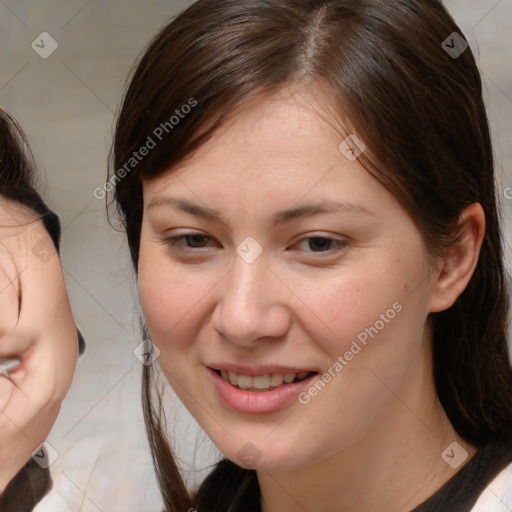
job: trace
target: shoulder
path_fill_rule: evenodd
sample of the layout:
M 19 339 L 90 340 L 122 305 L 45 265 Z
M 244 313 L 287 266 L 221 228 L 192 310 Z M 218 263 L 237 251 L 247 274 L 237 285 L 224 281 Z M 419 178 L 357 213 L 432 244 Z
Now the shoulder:
M 488 485 L 480 495 L 474 506 L 470 512 L 509 512 L 512 508 L 512 462 L 507 467 L 500 472 Z

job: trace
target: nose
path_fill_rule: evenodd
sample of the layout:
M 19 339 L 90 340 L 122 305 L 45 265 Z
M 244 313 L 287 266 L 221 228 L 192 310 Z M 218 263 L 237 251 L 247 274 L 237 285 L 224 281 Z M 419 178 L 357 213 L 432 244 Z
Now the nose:
M 232 269 L 222 281 L 220 285 L 218 300 L 212 318 L 213 325 L 217 332 L 225 339 L 240 346 L 251 347 L 258 340 L 283 337 L 289 329 L 291 322 L 291 313 L 286 302 L 289 298 L 290 292 L 283 283 L 268 266 L 266 259 L 262 254 L 255 262 L 248 263 L 237 255 Z

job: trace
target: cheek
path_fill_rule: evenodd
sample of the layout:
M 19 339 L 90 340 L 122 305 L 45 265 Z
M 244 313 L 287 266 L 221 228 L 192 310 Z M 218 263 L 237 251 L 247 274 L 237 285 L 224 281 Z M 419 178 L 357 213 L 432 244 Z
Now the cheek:
M 141 305 L 145 320 L 153 341 L 162 351 L 172 343 L 173 346 L 184 346 L 194 339 L 194 334 L 200 324 L 197 316 L 201 310 L 201 301 L 212 287 L 205 272 L 186 272 L 177 265 L 172 265 L 163 257 L 141 250 L 138 271 L 138 283 Z
M 43 335 L 47 341 L 47 345 L 52 348 L 52 356 L 53 364 L 59 368 L 59 373 L 56 377 L 60 384 L 61 399 L 63 399 L 68 390 L 71 385 L 78 356 L 78 344 L 77 329 L 70 302 L 60 262 L 56 257 L 52 262 L 55 278 L 51 279 L 52 287 L 51 297 L 47 293 L 45 297 L 51 305 L 52 315 L 48 314 L 48 318 L 46 327 L 43 331 Z
M 0 318 L 0 336 L 13 330 L 18 322 L 19 314 L 19 302 L 18 304 L 19 284 L 17 277 L 19 273 L 12 256 L 7 253 L 0 252 L 0 309 L 1 313 Z
M 311 337 L 329 354 L 324 371 L 333 385 L 328 384 L 330 391 L 322 392 L 324 399 L 338 407 L 342 402 L 345 409 L 363 417 L 367 413 L 364 404 L 375 403 L 378 410 L 389 397 L 380 379 L 393 388 L 403 380 L 413 362 L 420 354 L 426 317 L 425 308 L 428 287 L 418 285 L 424 281 L 424 275 L 417 266 L 397 265 L 393 264 L 374 269 L 350 274 L 336 282 L 325 283 L 322 293 L 317 294 L 318 300 L 315 309 L 321 312 L 326 335 L 321 337 Z M 316 406 L 323 406 L 320 399 Z
M 362 345 L 374 336 L 380 336 L 397 323 L 401 314 L 406 293 L 406 282 L 409 276 L 394 275 L 381 269 L 373 270 L 359 268 L 327 276 L 322 280 L 315 280 L 314 287 L 308 279 L 295 287 L 294 293 L 309 307 L 303 311 L 305 315 L 302 320 L 303 329 L 310 331 L 311 340 L 322 341 L 323 347 L 331 356 L 336 357 L 351 349 L 353 342 L 357 340 Z

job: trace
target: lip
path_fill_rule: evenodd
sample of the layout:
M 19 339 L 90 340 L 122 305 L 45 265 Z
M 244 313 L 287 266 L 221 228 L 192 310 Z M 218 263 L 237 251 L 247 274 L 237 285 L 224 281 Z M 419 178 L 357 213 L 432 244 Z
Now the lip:
M 212 380 L 215 388 L 222 403 L 229 408 L 237 412 L 251 414 L 265 414 L 275 412 L 285 408 L 295 401 L 302 390 L 311 385 L 311 382 L 318 377 L 318 373 L 315 373 L 301 381 L 294 383 L 284 384 L 272 390 L 266 391 L 250 391 L 239 389 L 223 379 L 211 366 L 207 368 Z M 247 369 L 235 370 L 236 366 L 223 366 L 222 369 L 224 370 L 251 376 L 260 375 L 267 373 L 299 373 L 290 369 L 282 370 L 263 371 L 261 367 L 255 371 L 254 367 L 251 372 Z

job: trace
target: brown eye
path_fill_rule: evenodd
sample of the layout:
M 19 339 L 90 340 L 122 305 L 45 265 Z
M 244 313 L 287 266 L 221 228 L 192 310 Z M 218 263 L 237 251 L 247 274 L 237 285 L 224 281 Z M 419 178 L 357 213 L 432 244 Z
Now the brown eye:
M 298 245 L 306 243 L 307 248 L 301 249 L 310 252 L 326 252 L 334 250 L 341 250 L 347 246 L 347 242 L 343 240 L 334 239 L 329 237 L 321 236 L 315 236 L 313 237 L 308 237 L 301 240 Z
M 204 242 L 209 238 L 205 235 L 201 235 L 195 234 L 193 235 L 184 235 L 181 237 L 185 239 L 185 241 L 189 242 L 188 245 L 190 247 L 203 247 Z
M 309 246 L 313 251 L 325 251 L 330 249 L 334 240 L 323 237 L 315 237 L 313 238 L 308 238 Z
M 188 234 L 180 235 L 172 237 L 168 237 L 163 240 L 170 248 L 177 251 L 186 252 L 195 249 L 199 249 L 207 247 L 207 243 L 212 239 L 206 235 L 197 233 L 190 233 Z

